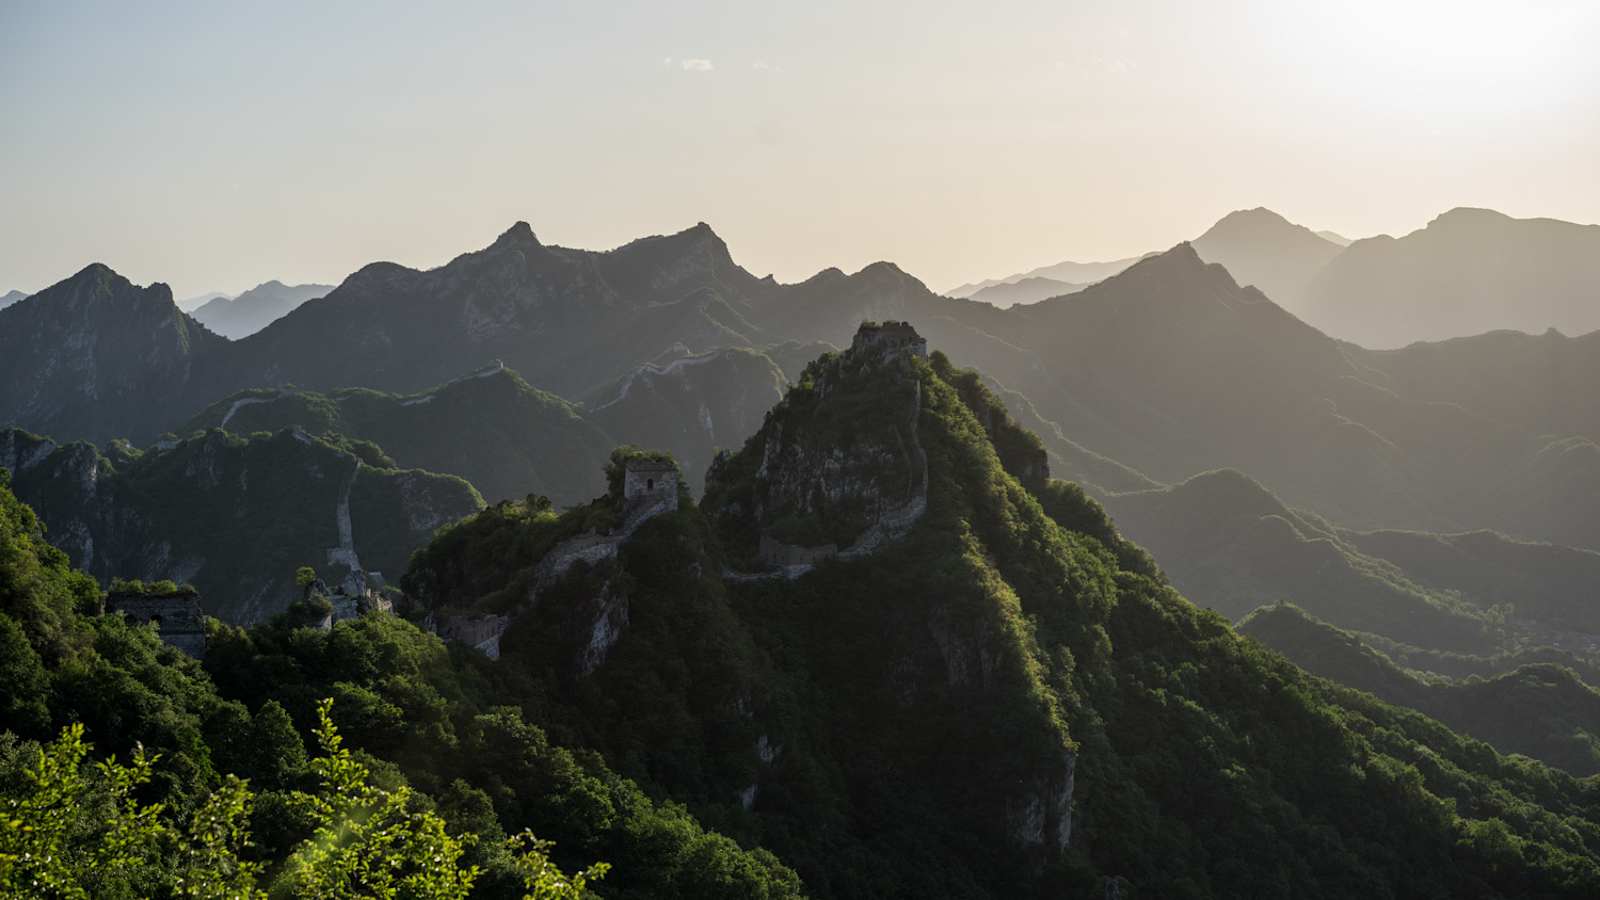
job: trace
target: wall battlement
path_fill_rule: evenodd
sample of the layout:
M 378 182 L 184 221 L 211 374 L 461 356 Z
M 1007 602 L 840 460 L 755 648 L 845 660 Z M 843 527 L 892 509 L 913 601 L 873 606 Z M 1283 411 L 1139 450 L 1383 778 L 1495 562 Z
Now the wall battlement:
M 893 358 L 905 354 L 925 358 L 928 354 L 926 339 L 922 338 L 910 323 L 902 321 L 885 321 L 880 323 L 874 322 L 862 322 L 852 341 L 851 353 L 860 356 L 875 356 L 881 358 Z
M 106 601 L 107 612 L 121 614 L 132 624 L 155 624 L 164 642 L 195 658 L 203 658 L 206 646 L 205 617 L 200 607 L 198 594 L 191 589 L 165 594 L 120 591 L 109 594 Z

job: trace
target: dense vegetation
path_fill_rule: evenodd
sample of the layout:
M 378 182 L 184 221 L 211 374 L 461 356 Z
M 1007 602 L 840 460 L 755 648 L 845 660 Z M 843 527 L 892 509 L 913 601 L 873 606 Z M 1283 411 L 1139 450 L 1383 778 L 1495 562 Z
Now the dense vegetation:
M 483 506 L 478 492 L 461 478 L 424 471 L 396 469 L 373 445 L 339 435 L 319 439 L 291 430 L 242 436 L 213 430 L 141 451 L 119 442 L 101 450 L 83 443 L 62 446 L 14 428 L 0 430 L 0 467 L 13 470 L 13 488 L 51 528 L 52 538 L 78 564 L 105 583 L 115 577 L 188 581 L 199 589 L 207 611 L 235 622 L 258 621 L 284 609 L 298 593 L 290 579 L 296 566 L 307 561 L 322 562 L 335 583 L 358 569 L 400 577 L 414 548 L 426 542 L 437 528 Z
M 462 871 L 475 866 L 474 897 L 522 896 L 526 877 L 549 851 L 570 871 L 602 858 L 618 867 L 604 881 L 606 897 L 785 897 L 799 894 L 794 877 L 763 851 L 748 852 L 696 823 L 680 806 L 655 802 L 592 754 L 561 749 L 505 701 L 491 664 L 391 616 L 372 614 L 323 631 L 279 619 L 251 631 L 217 625 L 205 666 L 160 643 L 153 631 L 101 613 L 100 588 L 46 543 L 37 518 L 0 482 L 0 787 L 9 806 L 0 824 L 0 886 L 30 896 L 38 858 L 21 856 L 44 841 L 61 848 L 69 877 L 90 897 L 157 896 L 176 894 L 179 877 L 233 875 L 236 885 L 253 872 L 262 886 L 296 892 L 299 878 L 322 878 L 389 857 L 355 854 L 327 858 L 314 836 L 348 818 L 403 867 L 420 840 L 439 853 L 459 844 Z M 92 744 L 96 755 L 131 763 L 87 767 L 82 741 Z M 514 838 L 529 826 L 554 849 Z M 362 806 L 389 810 L 381 820 L 350 811 Z M 332 720 L 321 723 L 322 698 L 333 698 Z M 64 882 L 44 895 L 82 896 Z M 343 756 L 333 738 L 335 726 L 351 752 Z M 94 862 L 107 852 L 121 861 L 109 867 Z M 305 751 L 311 736 L 319 740 L 320 757 Z M 221 897 L 225 885 L 196 894 Z
M 407 577 L 437 613 L 491 606 L 521 615 L 502 641 L 500 667 L 524 678 L 555 733 L 594 747 L 626 774 L 686 803 L 702 819 L 778 853 L 818 896 L 1052 896 L 1116 883 L 1143 896 L 1588 896 L 1600 889 L 1600 797 L 1594 785 L 1451 733 L 1434 721 L 1310 676 L 1180 597 L 1083 492 L 1019 468 L 1036 450 L 977 379 L 938 358 L 868 366 L 842 354 L 815 365 L 742 450 L 717 464 L 703 505 L 649 522 L 616 558 L 540 580 L 541 549 L 583 530 L 581 510 L 559 515 L 514 504 L 486 511 L 439 538 Z M 910 425 L 927 457 L 928 508 L 911 535 L 857 562 L 825 561 L 799 579 L 717 577 L 727 566 L 748 566 L 753 536 L 820 512 L 819 531 L 850 539 L 854 500 L 901 496 L 916 455 L 882 452 L 911 444 Z M 832 498 L 808 494 L 828 456 L 844 487 Z M 914 421 L 903 418 L 909 395 L 918 397 Z M 869 426 L 847 434 L 841 421 Z
M 1528 662 L 1482 678 L 1475 674 L 1456 681 L 1406 670 L 1379 650 L 1364 643 L 1361 638 L 1312 617 L 1290 604 L 1259 608 L 1240 622 L 1239 629 L 1310 672 L 1375 696 L 1387 702 L 1415 709 L 1466 735 L 1486 741 L 1503 753 L 1521 753 L 1580 776 L 1600 774 L 1600 694 L 1570 668 L 1548 662 Z

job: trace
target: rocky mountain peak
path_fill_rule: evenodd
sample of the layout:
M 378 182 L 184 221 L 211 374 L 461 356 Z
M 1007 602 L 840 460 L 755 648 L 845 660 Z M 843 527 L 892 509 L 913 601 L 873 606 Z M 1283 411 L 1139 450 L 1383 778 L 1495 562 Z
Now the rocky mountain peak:
M 926 291 L 925 285 L 918 279 L 906 272 L 893 262 L 885 261 L 876 261 L 865 267 L 857 273 L 857 277 L 865 279 L 874 286 L 894 286 Z
M 1164 252 L 1147 257 L 1134 264 L 1124 271 L 1107 279 L 1095 287 L 1109 288 L 1114 285 L 1124 285 L 1155 281 L 1177 283 L 1190 278 L 1201 278 L 1214 279 L 1216 274 L 1207 274 L 1213 267 L 1200 256 L 1191 242 L 1185 241 Z M 1226 270 L 1220 266 L 1215 266 L 1214 271 L 1227 275 Z M 1228 275 L 1229 283 L 1234 280 Z
M 706 223 L 702 221 L 668 238 L 674 243 L 682 245 L 685 251 L 700 254 L 720 264 L 733 265 L 730 251 L 725 241 Z
M 1212 226 L 1209 231 L 1219 231 L 1270 228 L 1296 227 L 1281 215 L 1265 207 L 1259 206 L 1251 209 L 1237 210 L 1229 213 Z
M 1471 207 L 1456 207 L 1438 215 L 1428 223 L 1427 229 L 1460 228 L 1480 228 L 1501 225 L 1514 221 L 1511 217 L 1492 209 Z
M 519 220 L 502 233 L 491 246 L 491 249 L 519 249 L 536 248 L 542 246 L 528 222 Z

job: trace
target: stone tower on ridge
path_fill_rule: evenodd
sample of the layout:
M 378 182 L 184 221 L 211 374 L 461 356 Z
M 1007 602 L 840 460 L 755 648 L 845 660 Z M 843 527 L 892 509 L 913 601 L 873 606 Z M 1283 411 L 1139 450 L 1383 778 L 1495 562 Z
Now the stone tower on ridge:
M 922 338 L 909 322 L 899 321 L 868 322 L 861 323 L 852 341 L 851 352 L 858 356 L 875 356 L 881 359 L 888 359 L 908 353 L 914 356 L 926 358 L 928 353 L 926 339 Z
M 679 473 L 676 465 L 668 460 L 643 458 L 630 460 L 625 463 L 623 485 L 624 519 L 631 524 L 637 524 L 642 518 L 677 509 Z

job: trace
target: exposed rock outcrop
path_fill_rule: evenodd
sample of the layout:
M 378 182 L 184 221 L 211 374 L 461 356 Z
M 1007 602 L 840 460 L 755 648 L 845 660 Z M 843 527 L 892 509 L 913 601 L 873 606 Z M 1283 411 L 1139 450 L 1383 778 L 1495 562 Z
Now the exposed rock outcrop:
M 426 542 L 438 527 L 482 507 L 481 497 L 461 479 L 415 470 L 402 471 L 370 467 L 344 449 L 296 430 L 245 439 L 216 430 L 142 452 L 118 444 L 102 452 L 84 443 L 61 445 L 11 428 L 0 432 L 0 465 L 11 472 L 13 490 L 40 515 L 53 541 L 79 566 L 106 583 L 115 578 L 192 582 L 204 597 L 207 611 L 230 622 L 251 623 L 280 612 L 300 593 L 293 580 L 295 563 L 322 563 L 329 578 L 352 597 L 368 590 L 368 570 L 402 571 L 412 550 Z

